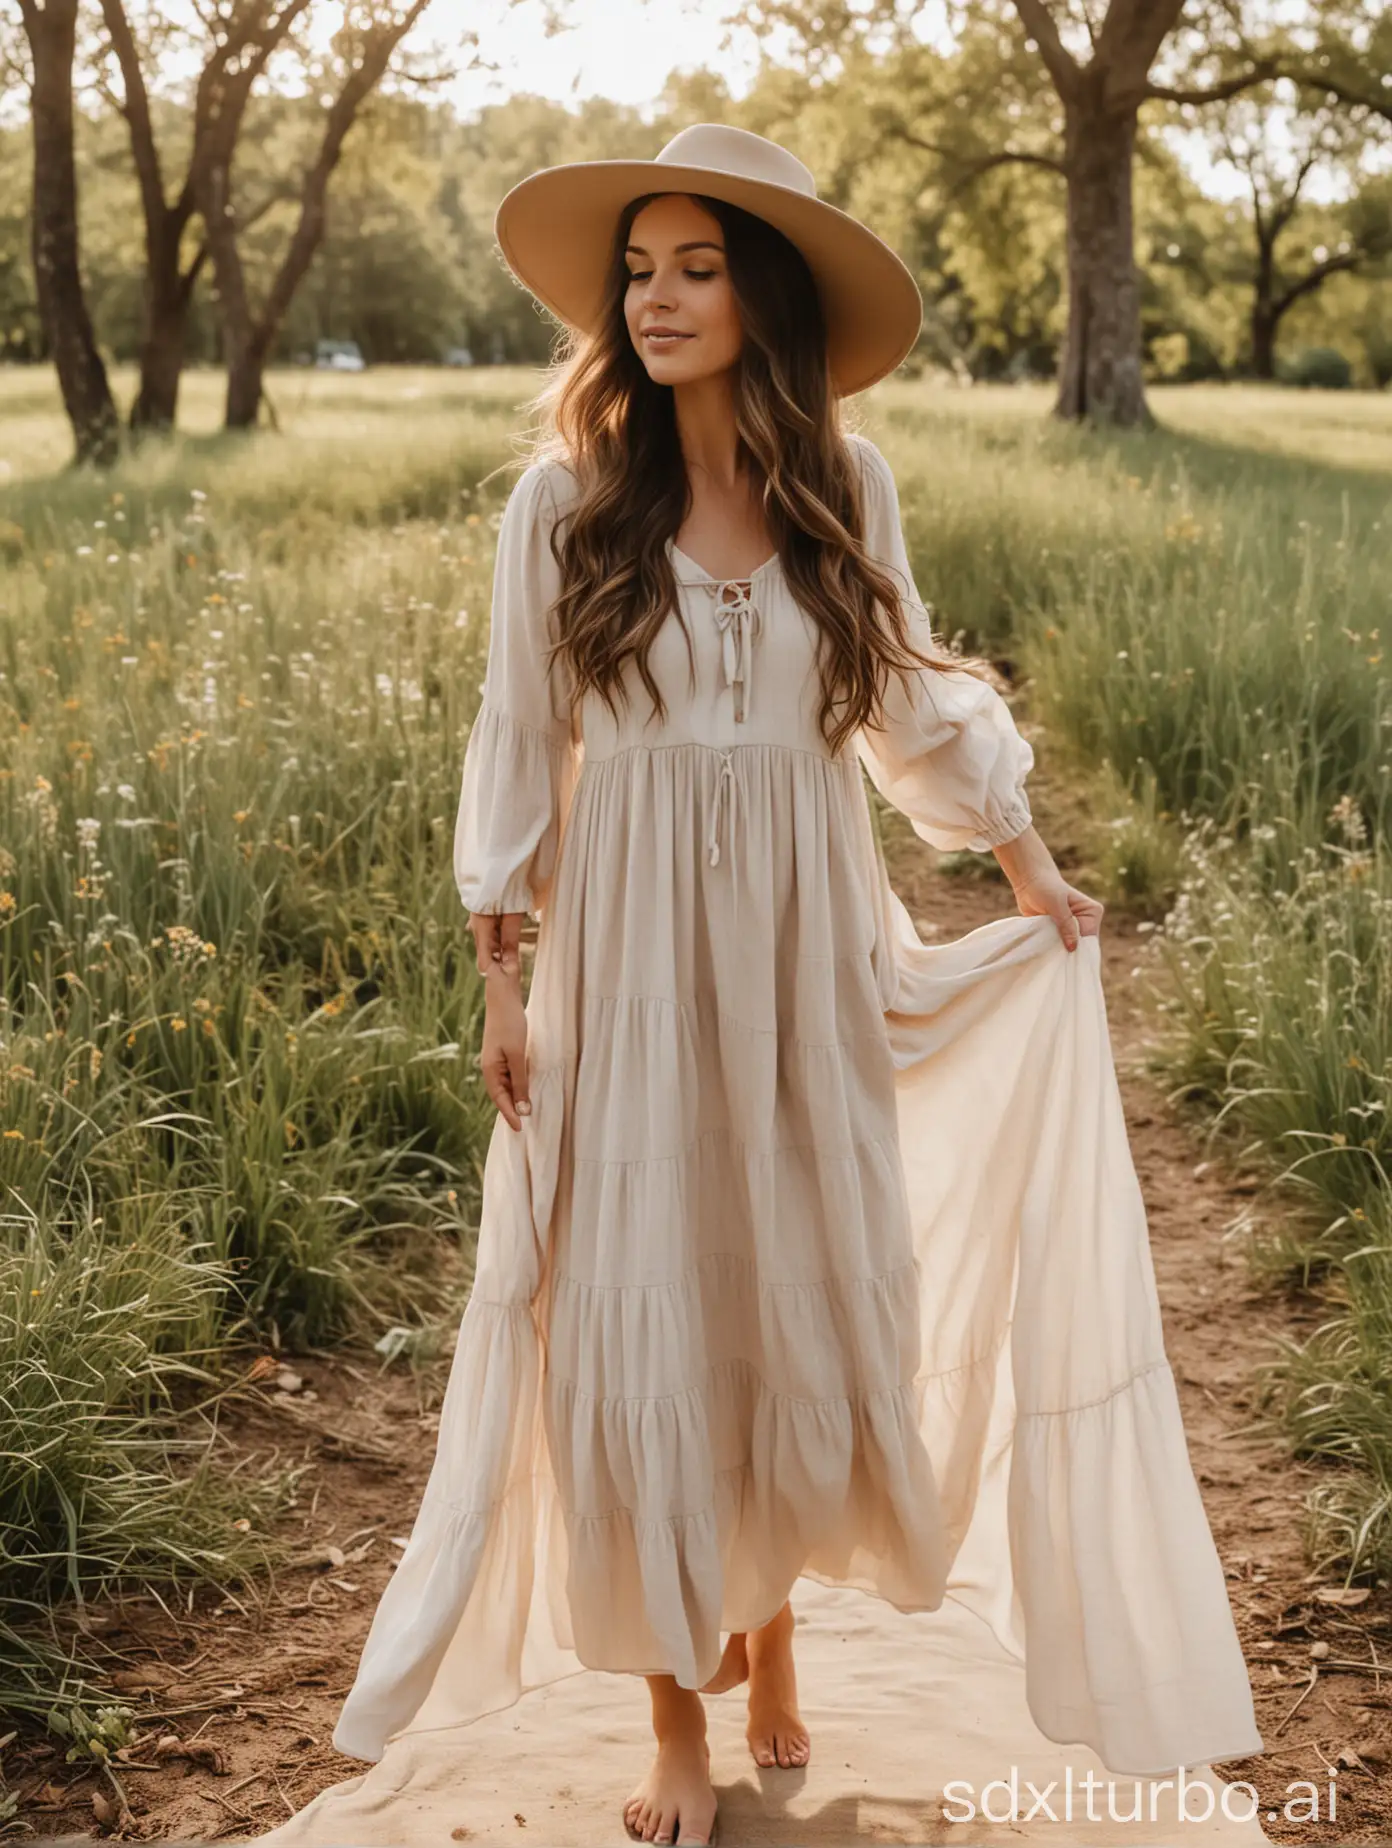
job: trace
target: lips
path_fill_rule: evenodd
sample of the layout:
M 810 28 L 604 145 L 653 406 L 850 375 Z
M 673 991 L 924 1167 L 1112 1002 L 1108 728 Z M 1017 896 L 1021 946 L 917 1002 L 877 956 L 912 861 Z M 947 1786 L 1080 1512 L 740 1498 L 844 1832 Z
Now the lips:
M 694 337 L 692 335 L 668 328 L 655 327 L 643 329 L 642 338 L 657 346 L 669 346 Z

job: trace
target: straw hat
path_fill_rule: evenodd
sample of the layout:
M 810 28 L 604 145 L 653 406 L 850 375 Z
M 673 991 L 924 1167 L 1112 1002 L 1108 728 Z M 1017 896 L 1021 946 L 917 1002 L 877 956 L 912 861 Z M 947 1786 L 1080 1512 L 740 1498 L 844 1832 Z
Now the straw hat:
M 652 160 L 621 159 L 578 162 L 539 170 L 511 189 L 497 210 L 494 230 L 508 265 L 520 281 L 565 323 L 589 333 L 599 320 L 617 220 L 627 202 L 648 192 L 702 193 L 745 208 L 783 232 L 806 258 L 817 285 L 828 332 L 828 357 L 836 390 L 843 396 L 864 389 L 894 369 L 913 347 L 921 325 L 922 302 L 915 278 L 891 248 L 857 220 L 817 197 L 814 176 L 796 157 L 766 138 L 736 127 L 704 123 L 682 129 Z

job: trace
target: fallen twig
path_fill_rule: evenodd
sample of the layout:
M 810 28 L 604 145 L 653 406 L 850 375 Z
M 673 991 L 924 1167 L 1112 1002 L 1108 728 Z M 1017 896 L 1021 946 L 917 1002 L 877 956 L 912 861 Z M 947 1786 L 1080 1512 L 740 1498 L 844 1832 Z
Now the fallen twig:
M 1298 1710 L 1315 1686 L 1319 1675 L 1319 1663 L 1312 1663 L 1310 1669 L 1310 1677 L 1305 1689 L 1274 1730 L 1273 1737 L 1279 1733 Z

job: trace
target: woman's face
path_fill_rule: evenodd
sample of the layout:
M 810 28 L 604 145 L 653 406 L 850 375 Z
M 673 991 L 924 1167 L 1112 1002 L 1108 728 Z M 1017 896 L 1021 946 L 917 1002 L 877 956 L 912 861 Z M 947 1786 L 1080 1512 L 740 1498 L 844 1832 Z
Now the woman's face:
M 743 337 L 735 296 L 726 265 L 723 235 L 718 221 L 689 195 L 673 194 L 654 199 L 635 216 L 625 252 L 629 276 L 624 305 L 629 335 L 653 381 L 673 386 L 727 371 L 738 359 Z

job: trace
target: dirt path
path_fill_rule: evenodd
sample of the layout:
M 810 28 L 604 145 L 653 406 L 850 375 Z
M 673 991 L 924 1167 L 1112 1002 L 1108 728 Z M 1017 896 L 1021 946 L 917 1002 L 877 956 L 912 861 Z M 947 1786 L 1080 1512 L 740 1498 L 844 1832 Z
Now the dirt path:
M 1134 971 L 1148 944 L 1134 921 L 1109 910 L 1103 933 L 1107 1006 L 1135 1156 L 1147 1203 L 1169 1355 L 1178 1381 L 1192 1459 L 1227 1576 L 1235 1617 L 1250 1669 L 1266 1755 L 1219 1766 L 1224 1778 L 1250 1780 L 1261 1796 L 1265 1831 L 1277 1842 L 1385 1843 L 1392 1835 L 1392 1597 L 1382 1590 L 1352 1609 L 1320 1602 L 1300 1550 L 1300 1499 L 1316 1474 L 1241 1429 L 1251 1418 L 1250 1370 L 1269 1350 L 1271 1330 L 1308 1325 L 1312 1305 L 1248 1286 L 1234 1225 L 1253 1205 L 1250 1180 L 1209 1163 L 1149 1080 L 1130 1071 L 1146 1029 Z M 262 1451 L 273 1445 L 312 1464 L 291 1529 L 305 1555 L 337 1547 L 333 1563 L 294 1569 L 243 1609 L 215 1598 L 174 1622 L 155 1606 L 131 1606 L 106 1634 L 128 1650 L 134 1678 L 121 1696 L 154 1723 L 120 1775 L 133 1805 L 127 1839 L 239 1839 L 267 1831 L 325 1787 L 363 1769 L 328 1743 L 373 1611 L 411 1521 L 433 1456 L 441 1367 L 415 1385 L 405 1377 L 379 1375 L 374 1358 L 340 1354 L 295 1363 L 309 1395 L 266 1387 L 236 1415 L 239 1442 Z M 946 877 L 929 866 L 931 855 L 896 840 L 887 848 L 895 884 L 923 931 L 950 937 L 1013 909 L 1008 889 L 985 861 L 986 877 Z M 41 1746 L 6 1764 L 29 1826 L 46 1840 L 91 1835 L 95 1784 Z M 1320 1798 L 1320 1822 L 1284 1820 L 1289 1783 L 1312 1778 Z M 193 1752 L 156 1760 L 155 1741 L 176 1734 Z M 1339 1764 L 1337 1822 L 1327 1821 L 1328 1766 Z M 1384 1692 L 1373 1669 L 1385 1649 L 1391 1681 Z M 1311 1687 L 1312 1647 L 1323 1644 L 1317 1681 Z M 1051 843 L 1067 834 L 1040 822 Z

